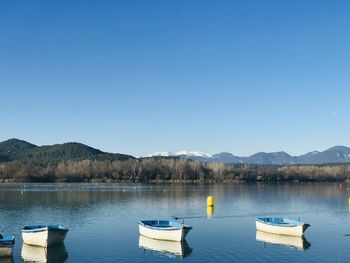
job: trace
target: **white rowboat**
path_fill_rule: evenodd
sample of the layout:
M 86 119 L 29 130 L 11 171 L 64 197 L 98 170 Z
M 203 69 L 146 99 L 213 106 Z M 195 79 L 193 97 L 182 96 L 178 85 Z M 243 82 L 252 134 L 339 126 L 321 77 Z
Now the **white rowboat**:
M 63 243 L 65 239 L 68 229 L 62 226 L 56 225 L 41 226 L 43 225 L 39 226 L 27 226 L 22 229 L 22 237 L 25 244 L 30 245 L 46 247 L 57 244 Z
M 144 236 L 150 238 L 162 240 L 177 241 L 181 241 L 185 238 L 188 233 L 192 228 L 191 226 L 185 225 L 175 221 L 165 220 L 145 220 L 139 222 L 139 233 Z
M 303 236 L 303 235 L 305 231 L 310 225 L 302 222 L 290 219 L 277 217 L 266 217 L 264 218 L 257 218 L 256 221 L 256 228 L 257 230 L 269 233 L 281 235 L 298 236 Z

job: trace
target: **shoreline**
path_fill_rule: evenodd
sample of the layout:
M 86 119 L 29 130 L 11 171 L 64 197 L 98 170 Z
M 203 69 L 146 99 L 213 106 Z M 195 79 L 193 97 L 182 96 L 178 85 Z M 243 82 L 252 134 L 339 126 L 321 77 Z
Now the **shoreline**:
M 342 180 L 248 180 L 210 180 L 206 181 L 198 180 L 163 180 L 141 181 L 111 180 L 113 179 L 96 179 L 85 181 L 17 181 L 13 179 L 9 179 L 3 180 L 3 178 L 0 182 L 1 185 L 12 184 L 124 184 L 147 185 L 179 185 L 183 184 L 188 185 L 194 185 L 217 184 L 263 184 L 290 183 L 294 184 L 315 183 L 350 183 L 350 179 Z

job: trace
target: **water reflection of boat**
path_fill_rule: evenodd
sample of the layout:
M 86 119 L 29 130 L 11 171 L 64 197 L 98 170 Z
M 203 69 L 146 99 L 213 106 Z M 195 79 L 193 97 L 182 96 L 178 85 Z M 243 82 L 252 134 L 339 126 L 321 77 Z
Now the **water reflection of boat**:
M 2 236 L 0 233 L 0 257 L 8 257 L 12 256 L 12 253 L 13 247 L 15 243 L 15 237 L 13 236 Z
M 304 250 L 308 249 L 311 245 L 306 239 L 304 236 L 300 237 L 294 236 L 280 235 L 268 233 L 260 231 L 256 231 L 256 240 L 259 241 L 267 243 L 280 245 L 292 247 L 300 250 Z
M 148 238 L 144 236 L 140 235 L 139 238 L 139 247 L 143 249 L 148 250 L 154 251 L 170 257 L 174 257 L 175 256 L 180 258 L 184 258 L 188 256 L 192 253 L 192 248 L 190 248 L 186 240 L 181 241 L 183 242 L 173 241 L 159 240 Z
M 68 254 L 64 245 L 65 244 L 60 244 L 52 246 L 47 247 L 33 246 L 23 243 L 21 254 L 22 259 L 26 262 L 51 263 L 61 263 L 65 262 L 68 257 Z
M 13 256 L 12 255 L 9 257 L 0 257 L 0 263 L 14 263 Z

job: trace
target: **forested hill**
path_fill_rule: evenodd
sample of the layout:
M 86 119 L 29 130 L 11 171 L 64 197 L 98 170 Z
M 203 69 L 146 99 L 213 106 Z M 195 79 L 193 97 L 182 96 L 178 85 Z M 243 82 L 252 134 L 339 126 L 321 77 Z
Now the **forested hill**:
M 45 165 L 50 164 L 57 164 L 62 161 L 97 160 L 124 160 L 133 159 L 133 156 L 122 154 L 107 153 L 83 144 L 74 142 L 47 146 L 37 146 L 22 140 L 15 139 L 11 139 L 6 141 L 0 142 L 0 162 L 18 161 L 22 163 L 28 163 Z

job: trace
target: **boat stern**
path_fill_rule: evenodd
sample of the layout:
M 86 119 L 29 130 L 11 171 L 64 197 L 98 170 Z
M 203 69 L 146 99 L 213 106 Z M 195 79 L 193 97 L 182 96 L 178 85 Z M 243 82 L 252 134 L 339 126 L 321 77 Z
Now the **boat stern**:
M 183 234 L 183 238 L 185 238 L 190 231 L 191 229 L 192 231 L 192 227 L 188 225 L 183 225 L 183 230 L 184 230 Z
M 303 226 L 303 231 L 304 233 L 307 229 L 308 228 L 312 225 L 304 223 Z

